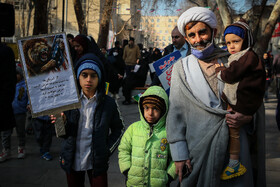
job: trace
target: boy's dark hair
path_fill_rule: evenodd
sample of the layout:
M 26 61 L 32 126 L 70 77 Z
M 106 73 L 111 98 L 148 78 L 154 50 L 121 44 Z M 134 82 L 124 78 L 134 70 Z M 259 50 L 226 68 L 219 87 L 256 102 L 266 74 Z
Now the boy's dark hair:
M 69 33 L 68 35 L 67 33 L 67 38 L 69 38 L 74 39 L 74 35 Z

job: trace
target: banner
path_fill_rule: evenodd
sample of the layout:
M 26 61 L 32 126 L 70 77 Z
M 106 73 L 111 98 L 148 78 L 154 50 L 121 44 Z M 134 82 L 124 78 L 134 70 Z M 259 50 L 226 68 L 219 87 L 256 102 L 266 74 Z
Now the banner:
M 169 95 L 170 90 L 170 86 L 171 76 L 173 66 L 176 62 L 181 56 L 181 53 L 178 51 L 176 51 L 160 59 L 153 63 L 154 68 L 157 75 L 163 87 L 168 95 Z
M 76 77 L 73 70 L 72 60 L 70 55 L 69 48 L 65 33 L 58 33 L 60 34 L 44 35 L 22 38 L 17 41 L 20 54 L 21 62 L 24 71 L 24 75 L 28 92 L 32 117 L 36 117 L 44 115 L 57 114 L 63 111 L 81 107 L 80 106 L 80 102 L 79 95 L 76 83 Z

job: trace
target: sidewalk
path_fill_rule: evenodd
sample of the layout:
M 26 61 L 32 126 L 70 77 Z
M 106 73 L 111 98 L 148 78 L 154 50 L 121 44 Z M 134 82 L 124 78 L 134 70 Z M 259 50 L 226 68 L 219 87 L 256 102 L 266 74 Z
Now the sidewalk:
M 27 136 L 26 149 L 27 155 L 25 159 L 17 160 L 17 140 L 15 130 L 12 139 L 12 158 L 0 164 L 0 187 L 19 187 L 17 186 L 26 187 L 67 187 L 65 172 L 60 167 L 58 162 L 60 149 L 61 139 L 53 137 L 53 144 L 50 151 L 54 159 L 51 161 L 46 161 L 40 158 L 39 149 L 35 141 L 35 136 Z M 266 164 L 267 186 L 270 187 L 276 187 L 280 186 L 280 136 L 275 120 L 275 110 L 277 103 L 275 96 L 269 94 L 270 100 L 265 104 L 266 112 Z M 117 150 L 112 156 L 110 160 L 110 166 L 108 174 L 109 187 L 124 187 L 124 177 L 119 171 L 117 155 Z M 139 117 L 137 104 L 125 105 L 120 104 L 124 100 L 122 96 L 118 101 L 126 128 L 132 123 L 140 119 Z M 172 183 L 172 187 L 176 187 L 176 181 Z M 86 179 L 86 186 L 89 186 L 87 178 Z M 0 149 L 2 149 L 1 144 Z

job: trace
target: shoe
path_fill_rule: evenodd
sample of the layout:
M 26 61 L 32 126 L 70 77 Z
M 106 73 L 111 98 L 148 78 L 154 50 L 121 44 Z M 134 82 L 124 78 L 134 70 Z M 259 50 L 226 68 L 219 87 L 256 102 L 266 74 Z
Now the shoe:
M 235 168 L 232 168 L 228 166 L 226 168 L 223 172 L 220 178 L 223 180 L 226 180 L 236 177 L 243 175 L 247 170 L 240 162 Z
M 25 149 L 22 147 L 18 147 L 18 159 L 22 159 L 25 158 Z
M 5 161 L 11 157 L 11 150 L 9 149 L 5 150 L 5 148 L 0 155 L 0 162 L 4 162 Z
M 132 103 L 130 101 L 126 101 L 126 100 L 121 103 L 124 105 L 130 105 Z
M 49 152 L 45 152 L 42 156 L 42 158 L 48 161 L 52 160 L 52 157 Z

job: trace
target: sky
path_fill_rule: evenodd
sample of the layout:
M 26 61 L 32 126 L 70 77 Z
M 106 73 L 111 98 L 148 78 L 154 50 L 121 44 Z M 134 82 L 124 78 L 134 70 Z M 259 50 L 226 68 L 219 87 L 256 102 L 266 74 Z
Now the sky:
M 177 2 L 174 7 L 165 7 L 167 6 L 163 3 L 161 3 L 157 9 L 156 7 L 154 12 L 151 11 L 153 10 L 149 8 L 149 9 L 144 8 L 144 14 L 147 14 L 155 16 L 156 15 L 170 15 L 174 16 L 175 15 L 179 15 L 183 13 L 183 10 L 179 10 L 182 8 L 180 6 L 187 0 L 177 0 Z M 249 1 L 239 0 L 230 0 L 230 2 L 234 3 L 234 9 L 238 11 L 236 12 L 241 14 L 245 12 L 252 7 L 251 6 L 250 0 Z M 268 0 L 267 5 L 275 4 L 276 0 Z M 258 0 L 260 1 L 262 0 Z

